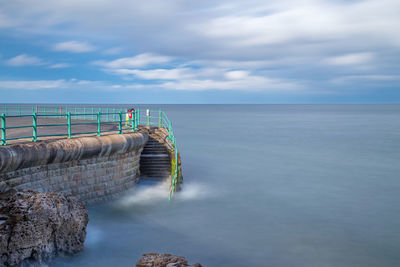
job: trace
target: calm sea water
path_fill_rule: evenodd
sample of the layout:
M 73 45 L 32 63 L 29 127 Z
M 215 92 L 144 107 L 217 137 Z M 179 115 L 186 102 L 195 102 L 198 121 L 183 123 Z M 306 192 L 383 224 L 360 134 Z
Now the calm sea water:
M 57 259 L 55 266 L 133 266 L 144 252 L 171 253 L 184 256 L 192 263 L 199 262 L 207 266 L 400 266 L 400 105 L 161 105 L 171 119 L 182 155 L 184 182 L 183 190 L 169 203 L 167 199 L 167 189 L 161 185 L 145 184 L 115 202 L 89 207 L 89 221 L 85 250 L 75 257 Z

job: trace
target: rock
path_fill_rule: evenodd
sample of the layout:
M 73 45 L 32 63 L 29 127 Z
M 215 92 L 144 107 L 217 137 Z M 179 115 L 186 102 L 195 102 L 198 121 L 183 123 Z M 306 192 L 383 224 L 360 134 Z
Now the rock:
M 50 261 L 55 255 L 62 254 L 70 255 L 81 251 L 84 247 L 84 242 L 86 235 L 86 228 L 88 221 L 88 214 L 83 202 L 80 201 L 73 197 L 51 192 L 41 193 L 29 190 L 18 191 L 10 190 L 0 194 L 0 266 L 16 265 L 29 262 L 36 262 L 40 263 Z
M 188 265 L 187 261 L 184 257 L 180 256 L 176 256 L 171 254 L 147 253 L 146 253 L 142 255 L 142 256 L 136 264 L 136 267 L 202 267 L 201 264 L 197 263 L 193 265 Z

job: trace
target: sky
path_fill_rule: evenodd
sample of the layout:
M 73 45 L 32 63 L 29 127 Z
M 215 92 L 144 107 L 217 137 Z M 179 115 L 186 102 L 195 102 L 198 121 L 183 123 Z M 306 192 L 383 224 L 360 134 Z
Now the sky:
M 0 103 L 236 103 L 400 103 L 400 0 L 326 0 L 278 0 L 262 1 L 254 0 L 230 1 L 144 0 L 0 0 Z

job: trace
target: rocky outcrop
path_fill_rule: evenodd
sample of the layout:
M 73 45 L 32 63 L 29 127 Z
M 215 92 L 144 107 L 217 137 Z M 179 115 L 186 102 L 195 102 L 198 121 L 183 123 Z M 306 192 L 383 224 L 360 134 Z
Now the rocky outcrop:
M 82 250 L 84 246 L 84 242 L 86 235 L 86 228 L 88 221 L 88 214 L 83 203 L 73 197 L 51 192 L 43 193 L 27 190 L 18 192 L 14 190 L 10 190 L 0 194 L 0 266 L 11 266 L 29 262 L 47 262 L 54 256 L 58 254 L 73 254 Z
M 171 254 L 147 253 L 146 253 L 142 255 L 142 256 L 136 264 L 136 267 L 202 267 L 201 264 L 197 263 L 193 265 L 189 265 L 187 261 L 184 257 L 180 256 L 176 256 Z

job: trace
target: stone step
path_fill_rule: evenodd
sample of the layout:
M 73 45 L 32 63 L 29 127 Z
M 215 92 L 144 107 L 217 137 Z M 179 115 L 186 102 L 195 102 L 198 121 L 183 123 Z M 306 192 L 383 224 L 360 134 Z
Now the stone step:
M 141 157 L 142 158 L 169 158 L 169 154 L 154 154 L 148 153 L 150 154 L 143 154 L 142 152 Z
M 142 161 L 139 163 L 143 166 L 161 166 L 159 165 L 164 166 L 170 166 L 169 160 L 168 162 L 163 161 L 153 162 L 146 161 L 148 162 L 144 161 Z
M 145 151 L 150 151 L 157 150 L 164 151 L 168 151 L 168 149 L 164 147 L 146 147 L 142 150 Z
M 168 153 L 168 150 L 167 149 L 158 147 L 159 148 L 147 148 L 143 149 L 142 153 L 145 154 L 153 153 L 154 154 L 153 152 L 159 152 Z
M 142 170 L 145 171 L 149 172 L 154 171 L 170 171 L 170 168 L 167 166 L 154 166 L 150 168 L 148 167 L 143 167 Z
M 163 180 L 169 178 L 169 176 L 163 176 L 159 177 L 161 176 L 156 176 L 142 175 L 142 177 L 140 178 L 144 179 L 148 180 L 146 179 L 159 180 Z
M 149 162 L 141 162 L 139 163 L 143 166 L 141 167 L 153 168 L 151 167 L 163 166 L 161 167 L 167 166 L 169 167 L 170 166 L 169 162 L 157 162 L 153 163 Z
M 164 147 L 146 147 L 142 150 L 146 151 L 147 150 L 159 150 L 168 151 L 168 149 Z
M 155 144 L 156 143 L 147 143 L 145 147 L 162 147 L 166 148 L 163 144 L 159 143 Z
M 153 153 L 155 154 L 150 153 L 146 153 L 141 155 L 141 159 L 151 160 L 154 159 L 154 160 L 161 159 L 169 159 L 170 157 L 170 155 L 169 154 L 161 153 Z
M 169 151 L 168 150 L 160 149 L 146 149 L 142 151 L 142 154 L 169 154 Z
M 142 157 L 140 160 L 141 163 L 149 164 L 152 163 L 165 163 L 169 165 L 171 164 L 171 161 L 169 157 Z
M 170 154 L 169 153 L 165 153 L 165 151 L 157 151 L 154 153 L 143 153 L 142 152 L 141 157 L 147 158 L 152 157 L 162 157 L 169 158 L 170 156 Z
M 145 174 L 158 175 L 169 175 L 171 174 L 169 170 L 161 170 L 145 171 L 145 170 L 141 172 L 141 174 Z
M 163 144 L 165 143 L 161 140 L 156 141 L 158 142 L 158 144 L 152 143 L 148 143 L 148 146 L 158 146 L 167 147 Z
M 160 156 L 154 156 L 150 154 L 146 155 L 142 155 L 142 156 L 140 160 L 142 162 L 165 162 L 170 163 L 170 157 L 166 156 L 158 157 Z
M 140 169 L 148 171 L 155 170 L 166 170 L 170 171 L 171 167 L 170 169 L 170 166 L 166 165 L 151 166 L 147 165 L 148 166 L 142 166 L 142 168 Z
M 148 168 L 147 169 L 151 168 L 162 167 L 166 167 L 170 168 L 170 164 L 166 162 L 160 162 L 152 164 L 152 163 L 141 162 L 141 166 L 144 168 Z
M 166 153 L 165 151 L 156 151 L 153 153 L 148 153 L 150 152 L 142 153 L 141 156 L 144 157 L 170 157 L 170 153 Z
M 142 175 L 146 175 L 161 176 L 170 176 L 170 172 L 168 171 L 145 171 L 141 172 Z
M 170 166 L 166 165 L 143 165 L 141 169 L 144 170 L 150 170 L 148 171 L 155 170 L 169 170 L 171 169 Z
M 167 179 L 169 178 L 169 174 L 168 176 L 163 175 L 165 176 L 148 175 L 142 175 L 141 179 L 142 178 L 143 179 L 147 179 L 145 180 L 149 179 L 162 180 Z
M 160 177 L 169 177 L 170 175 L 170 173 L 166 172 L 143 172 L 142 171 L 141 176 L 145 176 Z
M 154 171 L 161 171 L 159 170 L 166 171 L 170 171 L 170 168 L 167 166 L 155 166 L 150 168 L 146 167 L 143 167 L 142 170 L 145 171 L 149 172 Z
M 144 165 L 146 164 L 142 165 L 142 169 L 145 170 L 160 169 L 166 169 L 170 170 L 170 166 L 166 164 L 149 165 Z
M 142 163 L 153 163 L 151 162 L 157 163 L 162 162 L 168 164 L 170 164 L 170 162 L 169 158 L 143 158 L 139 161 Z
M 168 155 L 166 156 L 162 154 L 145 154 L 147 155 L 142 155 L 140 160 L 143 161 L 153 162 L 162 161 L 170 162 L 170 157 Z

